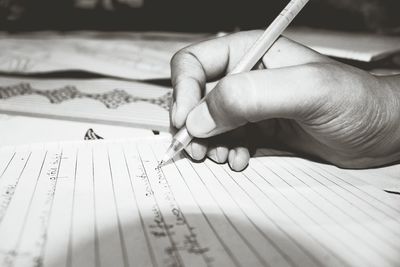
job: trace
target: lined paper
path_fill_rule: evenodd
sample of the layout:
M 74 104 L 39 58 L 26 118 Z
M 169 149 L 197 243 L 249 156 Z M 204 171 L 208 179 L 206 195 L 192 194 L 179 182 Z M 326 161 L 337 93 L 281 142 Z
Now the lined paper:
M 240 173 L 231 171 L 227 165 L 219 165 L 207 160 L 202 163 L 194 163 L 183 157 L 159 169 L 155 168 L 169 143 L 168 138 L 150 138 L 138 140 L 58 143 L 0 148 L 0 266 L 400 266 L 400 199 L 385 193 L 333 167 L 293 157 L 265 156 L 260 155 L 252 159 L 248 168 Z

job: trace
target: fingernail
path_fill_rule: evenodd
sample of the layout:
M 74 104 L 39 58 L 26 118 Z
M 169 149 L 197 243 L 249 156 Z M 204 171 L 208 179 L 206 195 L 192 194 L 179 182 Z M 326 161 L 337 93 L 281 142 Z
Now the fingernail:
M 207 137 L 207 133 L 208 134 L 216 128 L 216 124 L 214 120 L 211 116 L 208 108 L 206 103 L 204 102 L 203 102 L 190 113 L 187 121 L 186 122 L 187 127 L 188 127 L 190 132 L 197 137 Z
M 208 157 L 215 162 L 219 162 L 218 161 L 216 153 L 216 149 L 211 149 L 208 154 Z
M 185 150 L 189 156 L 193 159 L 192 146 L 190 143 L 185 149 Z
M 221 149 L 217 148 L 216 151 L 216 155 L 218 162 L 218 163 L 222 163 L 222 156 L 220 151 L 219 150 Z
M 201 152 L 201 145 L 194 142 L 192 142 L 191 145 L 191 149 L 193 157 L 193 159 L 197 160 L 201 160 L 203 156 L 203 154 Z
M 229 153 L 228 159 L 230 167 L 231 167 L 231 169 L 235 170 L 236 153 L 236 151 L 235 150 L 231 150 Z
M 225 163 L 226 159 L 226 154 L 224 153 L 226 153 L 225 149 L 221 147 L 217 147 L 216 149 L 216 153 L 218 160 L 219 163 Z

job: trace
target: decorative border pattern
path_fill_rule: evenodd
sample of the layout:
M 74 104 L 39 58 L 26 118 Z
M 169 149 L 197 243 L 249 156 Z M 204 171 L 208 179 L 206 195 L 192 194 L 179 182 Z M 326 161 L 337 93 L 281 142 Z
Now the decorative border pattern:
M 41 90 L 35 89 L 28 83 L 19 83 L 19 84 L 8 86 L 0 86 L 0 100 L 4 100 L 9 98 L 26 95 L 40 95 L 45 97 L 53 104 L 58 104 L 67 101 L 80 98 L 87 98 L 99 101 L 105 105 L 109 109 L 116 109 L 123 105 L 136 102 L 145 102 L 159 106 L 168 111 L 169 109 L 172 92 L 169 92 L 162 96 L 157 98 L 145 98 L 132 96 L 124 90 L 120 89 L 115 89 L 109 92 L 96 94 L 90 93 L 85 93 L 80 91 L 74 86 L 67 85 L 59 89 L 47 90 Z

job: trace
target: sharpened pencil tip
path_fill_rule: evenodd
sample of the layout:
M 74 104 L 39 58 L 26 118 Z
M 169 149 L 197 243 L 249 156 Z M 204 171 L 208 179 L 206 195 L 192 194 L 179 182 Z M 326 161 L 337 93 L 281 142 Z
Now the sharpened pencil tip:
M 161 160 L 157 166 L 157 169 L 161 168 L 165 163 L 165 161 L 162 160 L 162 162 Z

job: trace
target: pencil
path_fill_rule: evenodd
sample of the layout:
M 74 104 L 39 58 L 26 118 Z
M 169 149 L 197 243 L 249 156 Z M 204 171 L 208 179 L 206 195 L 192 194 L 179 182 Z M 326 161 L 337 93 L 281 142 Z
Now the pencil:
M 228 75 L 236 74 L 250 71 L 271 47 L 283 32 L 309 1 L 310 0 L 291 0 L 283 10 L 264 32 L 256 41 L 248 51 L 241 59 L 232 71 L 227 74 Z M 184 125 L 173 138 L 172 142 L 158 166 L 158 168 L 168 162 L 176 155 L 180 152 L 191 142 L 193 138 Z M 204 97 L 201 102 L 205 99 Z

